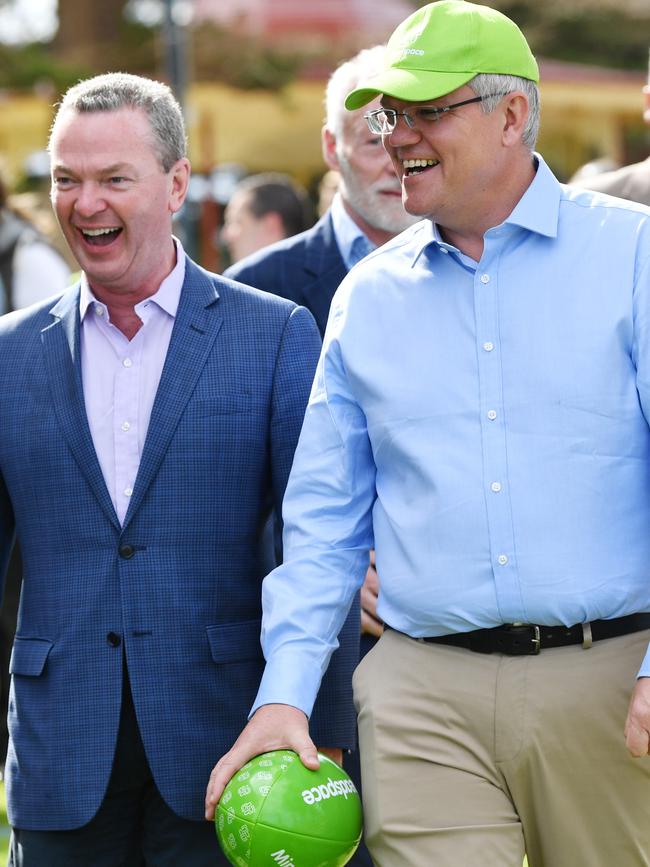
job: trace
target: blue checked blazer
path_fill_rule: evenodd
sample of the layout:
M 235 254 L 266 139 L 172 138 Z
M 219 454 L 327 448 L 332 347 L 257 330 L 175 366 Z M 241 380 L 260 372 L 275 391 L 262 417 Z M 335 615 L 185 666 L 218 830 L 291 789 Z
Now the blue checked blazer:
M 108 783 L 120 716 L 123 651 L 126 657 L 135 707 L 151 770 L 163 798 L 178 815 L 202 820 L 204 794 L 211 768 L 243 728 L 264 666 L 259 642 L 261 569 L 256 543 L 268 509 L 281 503 L 321 343 L 310 313 L 289 302 L 209 274 L 188 260 L 185 282 L 131 501 L 123 526 L 119 524 L 96 457 L 85 412 L 80 370 L 78 286 L 68 291 L 52 306 L 52 301 L 0 318 L 0 555 L 3 574 L 15 530 L 24 560 L 24 580 L 18 626 L 11 662 L 10 745 L 6 769 L 10 824 L 25 829 L 69 829 L 86 824 L 98 810 Z M 310 730 L 318 745 L 354 746 L 355 719 L 350 678 L 358 657 L 358 610 L 352 611 L 326 678 Z
M 264 248 L 236 263 L 225 272 L 226 276 L 262 290 L 287 298 L 309 309 L 315 318 L 321 334 L 325 331 L 331 301 L 335 292 L 347 271 L 336 241 L 331 214 L 329 210 L 315 226 L 304 232 Z

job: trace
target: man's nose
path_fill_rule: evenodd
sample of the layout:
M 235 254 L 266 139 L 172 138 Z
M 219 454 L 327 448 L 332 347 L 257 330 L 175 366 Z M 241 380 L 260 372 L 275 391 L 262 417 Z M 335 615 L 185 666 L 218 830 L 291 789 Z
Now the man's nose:
M 100 185 L 95 183 L 84 183 L 79 186 L 74 205 L 75 211 L 81 215 L 87 217 L 92 216 L 106 209 L 107 205 Z

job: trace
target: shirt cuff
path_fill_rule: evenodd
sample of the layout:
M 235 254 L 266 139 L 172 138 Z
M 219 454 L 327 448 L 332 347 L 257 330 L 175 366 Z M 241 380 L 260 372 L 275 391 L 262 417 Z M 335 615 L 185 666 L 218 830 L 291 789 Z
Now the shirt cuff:
M 260 706 L 268 704 L 286 704 L 302 710 L 309 719 L 319 689 L 322 672 L 317 662 L 304 653 L 299 655 L 285 653 L 278 655 L 267 662 L 256 698 L 249 715 L 249 719 Z

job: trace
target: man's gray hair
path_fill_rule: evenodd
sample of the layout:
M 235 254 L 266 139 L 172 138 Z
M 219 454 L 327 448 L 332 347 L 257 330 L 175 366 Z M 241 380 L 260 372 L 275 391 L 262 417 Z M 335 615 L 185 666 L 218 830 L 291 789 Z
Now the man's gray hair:
M 50 142 L 58 119 L 65 110 L 71 109 L 79 113 L 110 112 L 125 108 L 141 109 L 147 114 L 153 135 L 154 143 L 163 171 L 167 173 L 178 160 L 186 156 L 187 141 L 181 108 L 169 87 L 163 83 L 143 77 L 125 73 L 107 73 L 79 82 L 67 91 L 59 104 L 50 132 Z
M 480 73 L 467 83 L 469 88 L 475 92 L 478 96 L 487 97 L 491 94 L 498 94 L 502 95 L 516 91 L 523 91 L 529 100 L 529 112 L 522 138 L 522 143 L 532 151 L 535 147 L 539 130 L 540 120 L 540 97 L 538 85 L 531 80 L 509 75 Z M 494 110 L 501 96 L 495 96 L 484 100 L 481 105 L 484 112 L 489 113 Z
M 361 50 L 357 55 L 339 65 L 331 75 L 328 82 L 325 95 L 325 127 L 337 137 L 342 133 L 343 119 L 348 113 L 344 104 L 345 98 L 350 91 L 357 87 L 360 81 L 378 73 L 383 68 L 384 62 L 385 48 L 382 44 L 373 47 Z

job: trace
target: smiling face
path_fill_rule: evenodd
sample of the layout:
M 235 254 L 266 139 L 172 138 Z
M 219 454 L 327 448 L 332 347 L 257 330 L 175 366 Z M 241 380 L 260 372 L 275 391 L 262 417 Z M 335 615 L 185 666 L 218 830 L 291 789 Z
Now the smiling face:
M 172 215 L 179 210 L 185 197 L 189 175 L 189 163 L 185 158 L 179 159 L 166 174 L 163 170 L 154 143 L 149 121 L 143 109 L 122 108 L 111 112 L 77 112 L 71 109 L 64 110 L 58 117 L 50 141 L 52 169 L 52 203 L 66 240 L 98 297 L 105 301 L 107 295 L 133 296 L 133 304 L 153 294 L 174 266 L 175 253 L 171 235 Z
M 336 137 L 327 127 L 324 131 L 324 156 L 330 168 L 338 171 L 340 175 L 339 189 L 347 210 L 369 238 L 376 243 L 383 243 L 418 220 L 404 211 L 400 183 L 390 159 L 382 146 L 381 137 L 370 133 L 363 115 L 368 109 L 346 112 L 343 118 L 340 134 Z M 369 107 L 380 107 L 378 101 Z
M 511 172 L 515 155 L 512 145 L 519 144 L 516 154 L 530 163 L 530 157 L 513 135 L 514 129 L 506 106 L 512 95 L 508 94 L 491 113 L 485 115 L 479 102 L 457 108 L 435 120 L 422 121 L 416 130 L 409 128 L 401 116 L 393 132 L 384 136 L 384 145 L 401 182 L 404 207 L 411 214 L 433 219 L 442 227 L 452 231 L 484 231 L 507 216 L 504 190 L 509 189 L 508 176 Z M 382 98 L 383 107 L 407 112 L 424 105 L 443 107 L 476 96 L 469 87 L 464 86 L 441 98 L 423 103 L 406 102 L 387 97 Z

